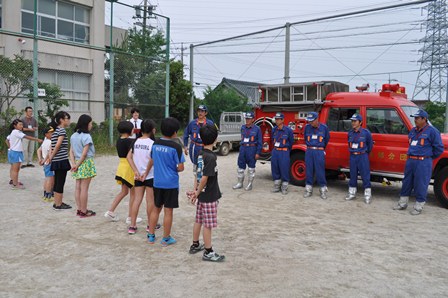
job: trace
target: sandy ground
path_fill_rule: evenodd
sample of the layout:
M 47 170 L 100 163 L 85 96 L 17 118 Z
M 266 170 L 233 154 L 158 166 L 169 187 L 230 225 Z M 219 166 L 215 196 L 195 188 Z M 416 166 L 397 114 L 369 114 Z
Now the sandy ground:
M 99 174 L 91 184 L 89 207 L 98 212 L 97 217 L 82 219 L 75 216 L 75 211 L 53 211 L 50 204 L 41 201 L 41 184 L 44 176 L 40 167 L 23 169 L 19 178 L 27 186 L 27 190 L 13 191 L 8 188 L 9 164 L 0 164 L 1 191 L 0 210 L 1 235 L 0 256 L 0 296 L 105 296 L 229 297 L 447 297 L 448 260 L 447 211 L 436 202 L 431 189 L 428 203 L 421 216 L 411 216 L 408 211 L 393 211 L 392 208 L 398 196 L 401 184 L 397 183 L 386 187 L 376 183 L 373 188 L 374 199 L 372 205 L 367 205 L 360 199 L 350 202 L 343 201 L 348 182 L 334 181 L 329 182 L 330 198 L 324 201 L 316 195 L 308 199 L 302 198 L 303 188 L 291 186 L 289 195 L 271 194 L 270 164 L 258 165 L 254 191 L 233 190 L 237 152 L 226 157 L 218 157 L 220 183 L 223 194 L 219 207 L 219 226 L 213 234 L 214 250 L 226 256 L 226 261 L 220 264 L 203 262 L 200 254 L 190 255 L 188 249 L 190 244 L 195 208 L 188 203 L 184 194 L 192 182 L 192 165 L 187 161 L 185 172 L 181 174 L 181 189 L 180 208 L 174 212 L 173 235 L 179 242 L 163 249 L 160 244 L 150 245 L 146 242 L 146 219 L 140 225 L 136 235 L 128 236 L 125 221 L 129 200 L 124 200 L 117 210 L 123 220 L 109 223 L 103 216 L 120 187 L 113 182 L 117 160 L 115 156 L 96 157 L 96 163 Z M 65 202 L 74 205 L 74 181 L 69 177 L 66 186 Z M 141 215 L 146 215 L 142 204 Z

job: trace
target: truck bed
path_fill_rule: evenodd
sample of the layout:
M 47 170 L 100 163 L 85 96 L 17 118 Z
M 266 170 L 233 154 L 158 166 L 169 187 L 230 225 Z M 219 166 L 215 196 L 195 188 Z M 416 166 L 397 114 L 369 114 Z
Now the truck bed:
M 237 142 L 241 141 L 241 134 L 239 133 L 220 133 L 217 138 L 217 142 L 225 142 L 223 141 L 232 142 Z

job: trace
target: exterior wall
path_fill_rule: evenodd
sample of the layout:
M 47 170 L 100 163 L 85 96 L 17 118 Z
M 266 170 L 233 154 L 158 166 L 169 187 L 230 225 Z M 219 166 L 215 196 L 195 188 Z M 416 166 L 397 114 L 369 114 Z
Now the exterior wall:
M 85 74 L 90 75 L 89 102 L 89 106 L 88 111 L 70 111 L 73 121 L 76 121 L 79 115 L 85 113 L 90 113 L 95 122 L 99 122 L 104 121 L 105 117 L 104 98 L 104 51 L 94 50 L 76 46 L 62 44 L 55 42 L 38 41 L 38 52 L 39 68 Z M 105 26 L 104 22 L 105 8 L 105 1 L 80 0 L 75 1 L 65 1 L 75 4 L 80 4 L 91 8 L 90 15 L 90 45 L 103 48 L 105 43 Z M 10 57 L 17 55 L 22 55 L 28 59 L 33 59 L 33 40 L 5 34 L 0 34 L 0 54 Z M 14 32 L 21 32 L 21 0 L 14 1 L 2 1 L 2 14 L 8 18 L 2 17 L 2 29 Z M 15 101 L 16 108 L 20 110 L 29 104 L 27 99 L 19 99 Z
M 125 29 L 120 28 L 116 27 L 113 27 L 112 32 L 112 44 L 115 45 L 121 45 L 127 36 L 127 32 L 129 32 Z M 105 44 L 106 46 L 110 46 L 110 27 L 111 26 L 107 25 L 105 27 Z

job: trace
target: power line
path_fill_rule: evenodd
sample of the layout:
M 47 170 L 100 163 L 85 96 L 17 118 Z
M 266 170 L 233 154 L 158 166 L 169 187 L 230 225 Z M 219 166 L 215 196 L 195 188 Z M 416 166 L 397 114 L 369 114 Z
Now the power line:
M 207 62 L 218 72 L 222 75 L 224 75 L 215 65 L 204 56 L 201 57 L 205 59 L 203 60 L 207 60 L 205 61 Z
M 365 15 L 381 11 L 390 10 L 413 5 L 422 4 L 435 0 L 420 0 L 417 1 L 392 5 L 371 9 L 367 9 L 351 12 L 339 14 L 317 18 L 294 22 L 289 23 L 290 26 L 302 24 L 316 23 L 336 19 L 346 19 L 353 16 L 360 17 L 361 15 Z M 262 30 L 255 32 L 249 33 L 227 38 L 211 41 L 204 43 L 194 45 L 194 47 L 198 47 L 221 42 L 253 35 L 258 34 L 265 33 L 277 30 L 285 27 L 286 25 L 275 27 L 268 29 Z
M 403 45 L 418 44 L 418 41 L 409 41 L 405 42 L 388 43 L 376 44 L 353 45 L 347 46 L 342 46 L 315 48 L 307 48 L 301 49 L 291 50 L 291 52 L 304 52 L 311 51 L 334 50 L 347 49 L 360 48 L 364 48 L 381 47 L 393 45 Z M 220 55 L 224 54 L 228 55 L 245 54 L 254 54 L 261 53 L 261 51 L 236 51 L 232 52 L 202 52 L 198 54 L 205 55 Z M 266 51 L 263 53 L 283 53 L 285 50 L 273 50 L 271 51 Z
M 398 22 L 388 23 L 384 23 L 376 25 L 359 26 L 353 27 L 347 27 L 338 29 L 326 30 L 325 29 L 325 33 L 336 32 L 340 32 L 353 30 L 366 29 L 384 27 L 391 26 L 395 25 L 410 24 L 417 22 L 421 22 L 424 20 L 412 20 L 410 21 Z M 276 35 L 267 35 L 263 36 L 259 36 L 247 37 L 243 39 L 230 40 L 229 42 L 237 42 L 247 40 L 249 40 L 266 39 L 274 37 Z M 207 41 L 185 41 L 183 42 L 177 42 L 176 44 L 184 43 L 185 44 L 203 43 Z M 322 30 L 317 31 L 305 32 L 305 34 L 309 35 L 314 34 L 318 34 L 322 33 Z M 298 34 L 291 34 L 291 36 L 296 35 Z M 283 36 L 285 35 L 280 35 Z M 211 47 L 213 46 L 208 46 Z
M 263 51 L 259 54 L 245 70 L 238 78 L 239 79 L 247 72 L 260 57 L 269 47 L 282 32 L 281 30 L 278 35 L 270 42 L 272 43 L 267 44 L 267 45 Z
M 380 31 L 366 32 L 354 33 L 341 35 L 325 36 L 317 37 L 313 37 L 313 40 L 328 39 L 344 37 L 365 36 L 371 35 L 384 34 L 391 34 L 401 32 L 407 32 L 410 30 L 408 29 L 399 29 L 397 30 Z M 226 47 L 232 47 L 248 45 L 254 45 L 265 44 L 265 42 L 249 42 L 245 43 L 234 44 L 224 45 L 214 45 L 208 46 L 205 48 Z M 291 34 L 291 36 L 295 36 L 302 35 L 308 36 L 310 34 L 306 33 L 302 33 L 304 34 Z M 303 40 L 299 38 L 297 39 L 291 39 L 291 42 L 297 41 L 301 41 Z M 284 41 L 283 40 L 277 41 L 279 40 L 273 42 L 278 43 L 283 43 Z M 421 29 L 419 29 L 411 29 L 411 31 L 417 31 Z
M 329 52 L 330 51 L 324 49 L 313 40 L 308 37 L 309 36 L 303 35 L 314 44 L 320 48 L 320 49 L 325 51 L 327 54 L 333 58 L 343 66 L 354 73 L 357 73 L 353 70 L 339 59 L 335 56 Z M 295 27 L 292 28 L 298 32 L 298 33 L 303 34 Z M 365 80 L 364 77 L 363 79 Z
M 386 72 L 370 73 L 363 73 L 359 75 L 366 76 L 373 76 L 389 74 L 394 74 L 411 73 L 420 71 L 418 69 L 414 69 L 414 70 L 393 71 Z M 327 75 L 322 75 L 312 76 L 313 77 L 333 77 L 331 78 L 340 77 L 342 78 L 347 77 L 352 77 L 353 75 L 354 74 L 335 75 L 331 75 L 325 74 Z M 296 76 L 297 77 L 290 77 L 293 78 L 306 78 L 311 76 Z
M 398 42 L 408 35 L 411 31 L 410 29 L 409 31 L 401 36 L 396 42 L 392 44 L 381 53 L 369 63 L 362 69 L 361 69 L 359 73 L 365 70 L 366 69 L 376 61 L 390 49 L 391 47 L 396 45 L 400 43 Z M 349 82 L 354 78 L 358 76 L 358 74 L 356 74 L 353 78 L 348 81 Z M 416 27 L 418 25 L 417 23 Z
M 353 9 L 354 7 L 350 8 L 346 8 L 337 10 L 320 12 L 316 13 L 312 13 L 299 15 L 293 15 L 276 17 L 257 19 L 237 21 L 215 22 L 217 21 L 207 22 L 201 22 L 193 23 L 195 22 L 182 23 L 178 23 L 179 26 L 185 27 L 189 25 L 199 25 L 199 26 L 220 24 L 224 25 L 233 24 L 240 24 L 255 23 L 260 22 L 265 23 L 270 20 L 282 20 L 290 18 L 303 17 L 308 17 L 316 15 L 321 15 L 327 13 L 333 13 L 342 11 L 346 11 L 349 9 Z M 374 7 L 380 5 L 391 4 L 390 0 L 389 2 L 375 3 L 377 4 L 363 6 L 361 7 L 355 7 L 358 8 L 363 8 Z M 400 1 L 395 1 L 396 3 L 400 3 Z M 180 2 L 185 3 L 185 1 L 183 0 Z M 204 29 L 204 27 L 200 27 L 200 29 Z M 209 0 L 205 2 L 210 3 Z
M 420 60 L 421 64 L 421 68 L 416 81 L 416 87 L 414 91 L 413 98 L 423 94 L 425 99 L 440 101 L 446 96 L 446 103 L 448 104 L 448 47 L 448 37 L 447 30 L 448 26 L 447 17 L 447 4 L 445 0 L 438 0 L 431 3 L 427 6 L 428 12 L 426 24 L 427 24 L 425 37 L 421 40 L 424 44 L 421 50 L 422 55 Z M 448 132 L 448 116 L 446 114 L 445 132 Z M 447 105 L 447 113 L 448 115 L 448 105 Z M 443 68 L 437 68 L 441 66 Z

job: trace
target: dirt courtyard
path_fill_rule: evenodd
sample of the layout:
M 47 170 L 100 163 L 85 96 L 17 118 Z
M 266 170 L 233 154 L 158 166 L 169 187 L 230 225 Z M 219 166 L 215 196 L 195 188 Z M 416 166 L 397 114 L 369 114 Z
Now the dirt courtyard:
M 235 190 L 230 187 L 235 183 L 237 151 L 218 159 L 220 187 L 223 193 L 218 212 L 218 227 L 213 233 L 214 250 L 227 257 L 224 263 L 202 262 L 200 253 L 190 256 L 188 249 L 191 243 L 195 207 L 187 202 L 185 191 L 190 188 L 193 180 L 191 162 L 187 161 L 185 172 L 181 173 L 180 208 L 175 210 L 172 234 L 179 242 L 171 247 L 163 247 L 157 242 L 152 246 L 146 242 L 144 202 L 139 215 L 144 218 L 136 235 L 128 235 L 125 220 L 127 214 L 128 198 L 116 209 L 121 218 L 119 222 L 109 222 L 103 217 L 119 188 L 113 179 L 119 159 L 115 156 L 95 157 L 98 175 L 93 181 L 90 189 L 89 208 L 97 212 L 97 217 L 80 219 L 75 214 L 75 210 L 53 212 L 51 204 L 41 201 L 43 172 L 41 167 L 22 169 L 19 177 L 28 189 L 12 191 L 8 186 L 9 164 L 0 164 L 1 197 L 0 220 L 1 224 L 0 265 L 0 296 L 117 297 L 385 297 L 446 297 L 448 292 L 447 278 L 448 274 L 448 211 L 437 203 L 431 188 L 427 205 L 420 216 L 411 216 L 408 211 L 392 211 L 402 183 L 395 183 L 391 186 L 373 185 L 373 203 L 367 206 L 358 194 L 358 200 L 345 202 L 344 198 L 347 188 L 347 181 L 329 181 L 329 200 L 320 199 L 316 188 L 312 198 L 303 199 L 303 188 L 291 186 L 289 195 L 271 194 L 270 165 L 257 163 L 257 174 L 253 191 Z M 66 185 L 64 201 L 74 206 L 74 181 L 69 175 Z M 155 233 L 160 241 L 161 230 Z

